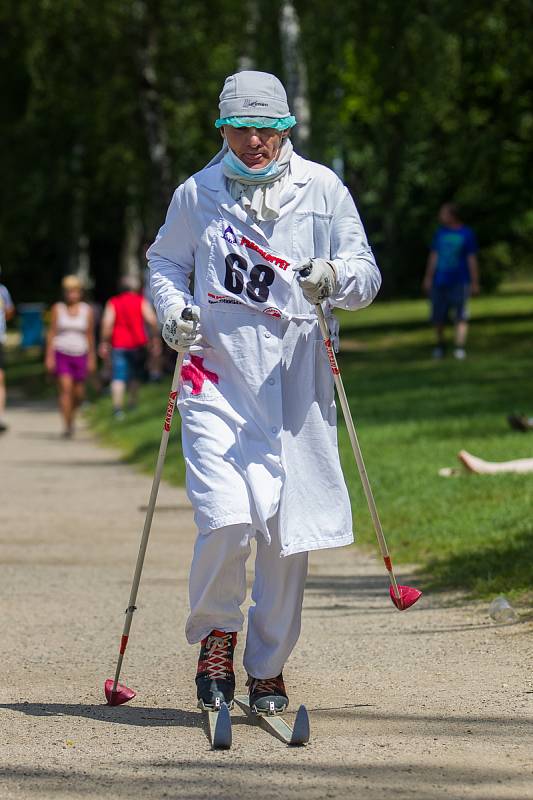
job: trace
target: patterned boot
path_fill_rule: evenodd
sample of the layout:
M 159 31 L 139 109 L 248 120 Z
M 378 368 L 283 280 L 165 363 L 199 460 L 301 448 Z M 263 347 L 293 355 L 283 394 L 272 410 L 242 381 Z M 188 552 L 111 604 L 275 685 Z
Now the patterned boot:
M 224 703 L 231 709 L 233 705 L 235 682 L 233 666 L 233 655 L 237 640 L 237 633 L 220 631 L 215 629 L 202 641 L 196 676 L 198 707 L 204 710 L 215 709 Z
M 250 707 L 255 713 L 271 715 L 283 713 L 286 709 L 289 702 L 284 683 L 282 673 L 280 673 L 277 677 L 268 679 L 259 679 L 249 676 L 247 683 L 249 690 L 249 697 Z

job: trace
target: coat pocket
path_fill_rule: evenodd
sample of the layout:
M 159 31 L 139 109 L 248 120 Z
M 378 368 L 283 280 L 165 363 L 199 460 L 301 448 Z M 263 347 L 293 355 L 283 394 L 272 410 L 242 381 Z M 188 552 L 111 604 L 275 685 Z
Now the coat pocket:
M 330 235 L 332 214 L 310 211 L 295 212 L 293 216 L 292 241 L 292 254 L 294 259 L 314 258 L 322 258 L 329 259 L 331 255 Z

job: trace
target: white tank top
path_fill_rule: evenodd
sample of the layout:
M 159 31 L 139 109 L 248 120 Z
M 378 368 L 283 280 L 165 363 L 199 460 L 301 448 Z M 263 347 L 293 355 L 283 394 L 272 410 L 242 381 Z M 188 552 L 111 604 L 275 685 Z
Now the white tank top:
M 55 350 L 69 355 L 76 356 L 85 355 L 88 351 L 88 338 L 89 316 L 90 308 L 87 303 L 80 302 L 77 315 L 71 315 L 68 311 L 65 303 L 57 303 L 57 309 L 56 332 L 53 345 Z

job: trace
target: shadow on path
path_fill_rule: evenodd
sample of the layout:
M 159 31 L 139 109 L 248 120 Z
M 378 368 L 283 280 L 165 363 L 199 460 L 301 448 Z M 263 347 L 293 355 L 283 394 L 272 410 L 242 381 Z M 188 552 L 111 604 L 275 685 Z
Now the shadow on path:
M 307 709 L 313 713 L 326 712 L 338 717 L 356 717 L 359 723 L 365 721 L 369 723 L 386 721 L 390 731 L 395 725 L 409 726 L 413 729 L 422 726 L 424 735 L 429 735 L 433 728 L 442 735 L 461 735 L 466 732 L 481 735 L 515 736 L 519 730 L 522 735 L 533 734 L 533 716 L 524 716 L 511 719 L 507 716 L 460 715 L 434 714 L 414 714 L 362 709 L 377 708 L 371 704 L 350 704 L 338 707 L 316 707 Z M 199 711 L 160 707 L 116 706 L 83 704 L 22 702 L 0 704 L 0 709 L 15 711 L 34 717 L 56 717 L 65 716 L 80 717 L 105 722 L 142 727 L 202 728 L 204 715 Z M 232 713 L 232 723 L 237 724 L 250 724 L 250 720 L 235 709 Z
M 466 785 L 469 797 L 478 800 L 490 796 L 491 800 L 516 800 L 527 797 L 527 778 L 505 768 L 470 768 L 466 771 L 463 765 L 422 765 L 406 759 L 392 763 L 362 761 L 351 766 L 335 760 L 284 760 L 282 769 L 272 763 L 265 766 L 253 758 L 234 758 L 223 752 L 214 753 L 198 751 L 195 758 L 187 759 L 176 755 L 176 743 L 170 743 L 167 758 L 147 761 L 135 760 L 135 769 L 118 768 L 114 765 L 100 765 L 92 769 L 89 776 L 71 768 L 5 767 L 2 771 L 5 778 L 18 783 L 23 781 L 25 797 L 56 793 L 64 797 L 71 786 L 76 796 L 101 798 L 107 796 L 122 798 L 143 797 L 202 798 L 215 797 L 219 800 L 234 800 L 239 797 L 269 800 L 273 798 L 330 797 L 355 797 L 354 790 L 359 787 L 363 793 L 356 795 L 372 800 L 393 796 L 456 800 L 464 800 Z M 398 781 L 408 781 L 408 791 L 398 790 Z
M 207 716 L 199 711 L 192 711 L 170 708 L 161 708 L 130 706 L 118 706 L 112 707 L 105 704 L 100 705 L 55 703 L 24 703 L 0 704 L 0 709 L 15 711 L 33 717 L 79 717 L 102 722 L 139 727 L 178 728 L 203 729 L 208 741 L 209 735 Z M 254 723 L 247 716 L 232 712 L 232 726 L 238 726 L 245 725 L 254 727 Z
M 143 727 L 174 727 L 197 728 L 202 727 L 202 716 L 199 711 L 192 711 L 170 708 L 161 708 L 130 706 L 116 706 L 112 707 L 105 704 L 98 705 L 58 703 L 23 703 L 0 704 L 0 709 L 12 710 L 34 717 L 58 717 L 62 716 L 81 717 L 104 722 Z

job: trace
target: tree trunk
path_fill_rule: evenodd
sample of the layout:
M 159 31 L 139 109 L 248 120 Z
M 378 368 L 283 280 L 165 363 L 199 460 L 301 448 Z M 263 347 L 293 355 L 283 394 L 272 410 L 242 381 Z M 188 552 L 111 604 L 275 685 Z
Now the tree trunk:
M 137 207 L 133 204 L 126 206 L 124 217 L 124 233 L 120 261 L 120 274 L 126 276 L 139 279 L 142 283 L 144 267 L 141 268 L 140 254 L 143 237 L 143 227 L 139 217 Z
M 259 24 L 260 14 L 258 0 L 249 0 L 246 4 L 248 11 L 245 28 L 244 40 L 245 44 L 243 48 L 242 54 L 238 62 L 238 71 L 253 70 L 257 68 L 256 59 L 257 30 Z
M 300 45 L 300 23 L 297 13 L 291 0 L 282 0 L 280 15 L 280 34 L 286 86 L 290 107 L 298 122 L 291 136 L 296 148 L 305 155 L 310 134 L 310 114 L 308 92 L 307 72 Z
M 168 153 L 168 140 L 156 68 L 158 45 L 158 22 L 153 9 L 148 10 L 145 2 L 138 0 L 136 8 L 143 36 L 143 42 L 138 54 L 141 84 L 140 91 L 140 105 L 143 118 L 151 168 L 150 173 L 149 202 L 146 223 L 146 239 L 152 240 L 164 217 L 173 190 L 171 165 Z
M 69 255 L 67 269 L 68 273 L 77 275 L 85 287 L 90 288 L 92 284 L 90 270 L 89 239 L 86 232 L 86 192 L 84 183 L 82 162 L 85 156 L 85 150 L 82 144 L 77 143 L 73 148 L 71 160 L 72 186 L 71 219 L 71 227 L 69 247 Z

